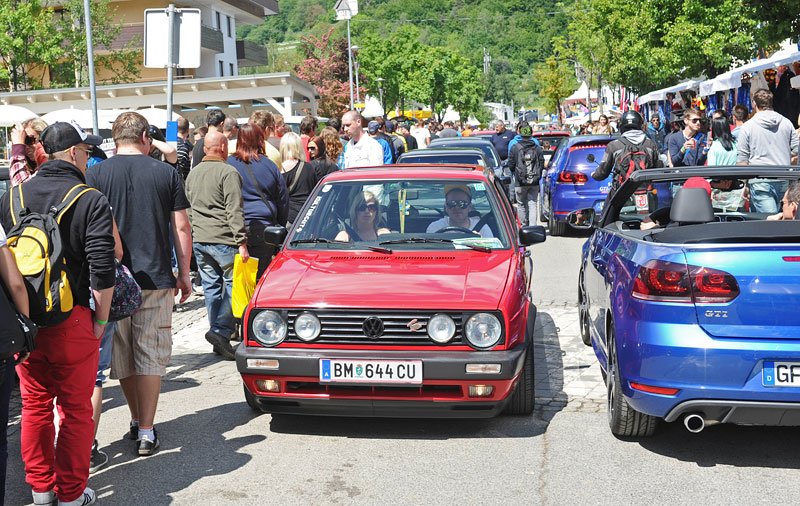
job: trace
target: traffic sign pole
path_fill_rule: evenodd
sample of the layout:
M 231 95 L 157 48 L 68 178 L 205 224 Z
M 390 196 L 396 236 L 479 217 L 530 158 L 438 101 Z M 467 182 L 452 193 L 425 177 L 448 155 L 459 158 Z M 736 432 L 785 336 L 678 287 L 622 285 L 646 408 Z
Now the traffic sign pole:
M 167 116 L 166 121 L 169 122 L 172 120 L 173 94 L 174 62 L 174 32 L 175 10 L 175 4 L 169 4 L 167 11 L 169 19 L 168 24 L 168 49 L 167 72 Z

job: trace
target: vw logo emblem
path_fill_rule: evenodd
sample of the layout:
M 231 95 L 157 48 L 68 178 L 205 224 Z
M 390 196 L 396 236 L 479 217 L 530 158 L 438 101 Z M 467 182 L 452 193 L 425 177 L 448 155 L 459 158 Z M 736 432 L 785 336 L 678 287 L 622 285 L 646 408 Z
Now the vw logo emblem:
M 383 321 L 379 317 L 372 316 L 366 319 L 365 319 L 362 325 L 362 329 L 365 335 L 366 336 L 371 339 L 378 339 L 384 332 L 384 325 Z

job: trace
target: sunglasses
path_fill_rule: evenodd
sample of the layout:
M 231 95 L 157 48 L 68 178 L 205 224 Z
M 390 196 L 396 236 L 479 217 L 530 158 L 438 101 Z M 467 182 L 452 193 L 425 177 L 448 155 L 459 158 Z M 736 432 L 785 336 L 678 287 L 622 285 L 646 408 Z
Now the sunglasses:
M 701 119 L 699 118 L 690 118 L 686 120 L 691 123 L 700 123 L 701 121 Z
M 357 207 L 357 211 L 362 212 L 368 211 L 373 212 L 377 212 L 378 208 L 378 205 L 374 203 L 362 203 Z
M 25 145 L 30 146 L 34 145 L 37 141 L 37 138 L 33 136 L 27 135 L 26 136 L 25 141 Z
M 471 203 L 470 201 L 462 200 L 447 200 L 446 202 L 446 206 L 451 209 L 457 208 L 464 209 L 468 208 L 469 207 Z
M 308 148 L 309 151 L 313 150 L 317 150 L 318 149 L 317 146 L 309 145 Z

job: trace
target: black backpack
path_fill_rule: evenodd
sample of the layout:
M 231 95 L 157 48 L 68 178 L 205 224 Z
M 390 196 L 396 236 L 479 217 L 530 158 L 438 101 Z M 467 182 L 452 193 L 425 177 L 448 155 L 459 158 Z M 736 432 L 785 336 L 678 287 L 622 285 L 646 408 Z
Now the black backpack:
M 643 144 L 634 144 L 624 137 L 620 137 L 623 147 L 616 157 L 615 172 L 615 181 L 618 186 L 625 182 L 633 172 L 654 167 L 652 157 L 646 152 Z
M 14 254 L 17 266 L 21 273 L 27 289 L 30 307 L 30 319 L 39 326 L 52 326 L 62 322 L 68 318 L 73 308 L 72 285 L 73 283 L 66 268 L 65 250 L 59 226 L 61 218 L 77 201 L 81 196 L 90 191 L 97 191 L 84 184 L 79 184 L 71 188 L 64 197 L 61 203 L 53 207 L 46 213 L 32 212 L 24 203 L 23 184 L 9 191 L 11 212 L 13 227 L 8 233 L 7 242 L 8 247 Z
M 517 152 L 515 171 L 515 175 L 518 183 L 523 186 L 527 186 L 537 183 L 541 176 L 544 164 L 543 151 L 538 145 L 531 141 L 528 142 L 520 141 L 520 148 Z

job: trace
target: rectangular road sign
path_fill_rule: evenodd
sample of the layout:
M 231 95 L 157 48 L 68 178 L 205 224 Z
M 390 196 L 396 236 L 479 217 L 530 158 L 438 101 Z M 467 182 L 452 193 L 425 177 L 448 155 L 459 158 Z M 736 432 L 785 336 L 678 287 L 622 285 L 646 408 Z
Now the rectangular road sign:
M 178 68 L 196 68 L 200 67 L 201 41 L 201 22 L 200 9 L 192 8 L 175 9 L 175 24 L 173 32 L 174 50 L 174 62 Z M 144 66 L 148 68 L 166 68 L 168 64 L 168 51 L 169 15 L 167 9 L 145 9 L 144 38 Z

